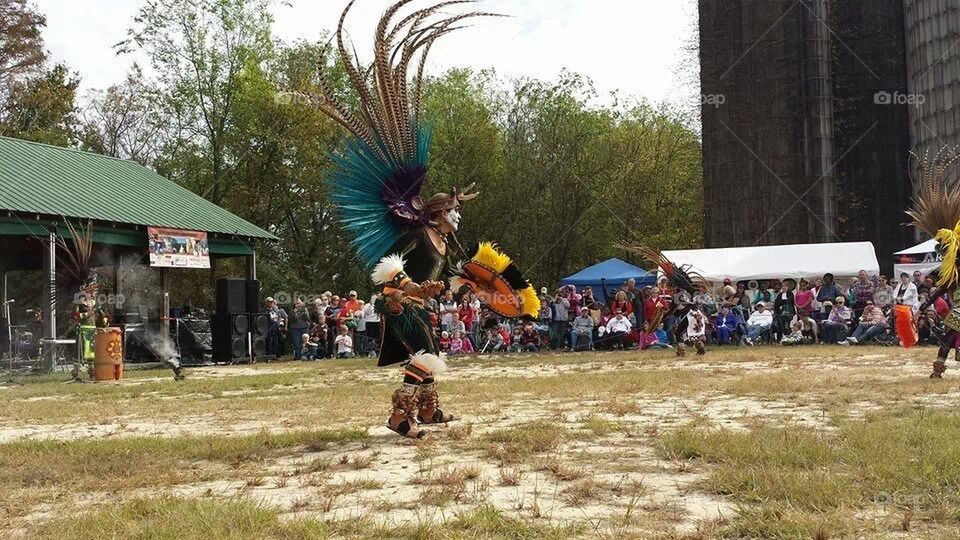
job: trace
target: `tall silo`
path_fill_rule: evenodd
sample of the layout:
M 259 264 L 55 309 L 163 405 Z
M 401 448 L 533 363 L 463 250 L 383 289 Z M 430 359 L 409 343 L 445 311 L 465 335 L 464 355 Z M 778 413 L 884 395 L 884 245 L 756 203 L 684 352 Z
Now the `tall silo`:
M 912 151 L 919 153 L 927 151 L 934 153 L 945 147 L 953 147 L 960 144 L 960 0 L 904 0 L 904 15 L 907 67 L 909 115 Z

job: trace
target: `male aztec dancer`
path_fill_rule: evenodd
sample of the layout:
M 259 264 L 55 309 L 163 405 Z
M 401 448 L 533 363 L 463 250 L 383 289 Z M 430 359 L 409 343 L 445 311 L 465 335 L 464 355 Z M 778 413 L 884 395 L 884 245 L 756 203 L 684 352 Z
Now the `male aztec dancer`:
M 414 0 L 400 0 L 389 7 L 381 18 L 375 34 L 374 59 L 368 73 L 344 44 L 344 21 L 355 0 L 350 1 L 341 15 L 336 35 L 339 59 L 356 93 L 358 107 L 348 107 L 334 95 L 333 86 L 321 79 L 319 95 L 287 92 L 320 109 L 351 133 L 342 149 L 332 155 L 334 169 L 327 179 L 333 201 L 361 259 L 372 272 L 373 283 L 384 287 L 384 293 L 374 306 L 381 315 L 379 366 L 402 365 L 403 385 L 394 392 L 387 427 L 401 435 L 417 439 L 427 434 L 419 425 L 451 422 L 456 417 L 441 410 L 434 380 L 446 368 L 424 302 L 446 288 L 448 278 L 454 292 L 470 287 L 488 308 L 505 317 L 536 316 L 540 304 L 533 289 L 508 258 L 492 244 L 484 243 L 462 255 L 468 259 L 453 266 L 454 249 L 463 251 L 454 234 L 459 227 L 461 204 L 477 196 L 468 188 L 423 199 L 420 193 L 428 173 L 427 159 L 433 131 L 421 118 L 421 93 L 426 57 L 436 39 L 458 28 L 463 19 L 494 14 L 474 12 L 437 19 L 440 9 L 467 1 L 446 1 L 415 11 L 393 23 L 399 10 Z M 410 82 L 407 75 L 411 68 L 415 74 Z
M 691 270 L 689 265 L 677 265 L 665 257 L 660 250 L 638 245 L 624 245 L 624 249 L 640 255 L 657 266 L 666 279 L 666 290 L 659 292 L 668 294 L 672 299 L 656 303 L 657 313 L 653 319 L 645 322 L 645 331 L 651 332 L 656 330 L 668 310 L 673 309 L 679 320 L 675 328 L 676 350 L 677 356 L 685 356 L 685 345 L 695 346 L 698 356 L 706 353 L 705 341 L 700 337 L 693 336 L 703 336 L 705 332 L 705 319 L 691 321 L 690 313 L 693 308 L 692 299 L 700 285 L 705 285 L 706 281 L 696 272 Z M 700 325 L 692 335 L 690 331 L 692 325 Z
M 912 209 L 907 212 L 913 224 L 937 240 L 937 249 L 942 257 L 941 266 L 930 275 L 936 278 L 936 287 L 929 293 L 929 297 L 914 314 L 914 320 L 939 298 L 945 296 L 951 298 L 952 306 L 944 318 L 945 332 L 938 337 L 940 345 L 930 378 L 941 378 L 946 369 L 946 360 L 951 350 L 960 347 L 960 288 L 958 284 L 958 272 L 957 259 L 960 246 L 960 184 L 953 182 L 948 186 L 947 179 L 953 166 L 960 157 L 956 147 L 945 156 L 943 148 L 931 161 L 926 153 L 922 159 L 918 158 L 918 170 L 919 176 L 918 189 Z M 898 335 L 903 325 L 897 323 Z M 901 336 L 902 343 L 906 336 Z

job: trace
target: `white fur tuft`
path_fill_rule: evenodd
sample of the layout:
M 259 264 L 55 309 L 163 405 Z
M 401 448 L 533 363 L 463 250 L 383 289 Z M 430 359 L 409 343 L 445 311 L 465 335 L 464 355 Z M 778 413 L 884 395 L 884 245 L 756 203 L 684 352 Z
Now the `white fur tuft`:
M 411 357 L 411 363 L 415 364 L 429 371 L 435 376 L 442 374 L 447 369 L 446 358 L 446 354 L 442 353 L 438 356 L 421 351 Z
M 399 254 L 384 256 L 375 267 L 371 275 L 373 282 L 378 285 L 382 285 L 392 280 L 398 272 L 404 271 L 405 261 Z
M 450 291 L 451 290 L 455 292 L 459 292 L 462 287 L 467 284 L 464 279 L 456 275 L 454 275 L 449 278 Z

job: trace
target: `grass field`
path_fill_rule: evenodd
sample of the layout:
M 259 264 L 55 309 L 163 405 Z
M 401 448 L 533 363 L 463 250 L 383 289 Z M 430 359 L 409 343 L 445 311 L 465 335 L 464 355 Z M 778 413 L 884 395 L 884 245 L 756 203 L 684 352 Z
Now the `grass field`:
M 236 538 L 240 539 L 375 538 L 960 538 L 960 372 L 951 360 L 945 380 L 927 379 L 933 349 L 811 347 L 714 348 L 707 356 L 676 359 L 669 351 L 509 356 L 454 359 L 440 386 L 442 403 L 464 419 L 433 430 L 425 441 L 402 440 L 384 428 L 389 396 L 399 381 L 396 369 L 376 369 L 368 360 L 265 364 L 193 369 L 185 382 L 174 382 L 168 371 L 131 371 L 121 383 L 64 384 L 59 377 L 27 378 L 22 386 L 0 387 L 0 526 L 10 538 Z

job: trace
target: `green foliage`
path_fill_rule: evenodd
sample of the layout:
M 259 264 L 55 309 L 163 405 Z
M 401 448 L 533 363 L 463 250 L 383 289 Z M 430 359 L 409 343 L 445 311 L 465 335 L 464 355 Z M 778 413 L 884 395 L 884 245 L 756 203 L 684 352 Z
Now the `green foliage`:
M 78 125 L 75 103 L 76 91 L 81 79 L 70 73 L 65 65 L 59 64 L 25 79 L 14 82 L 11 86 L 6 100 L 0 104 L 0 134 L 60 146 L 69 146 L 77 139 Z

